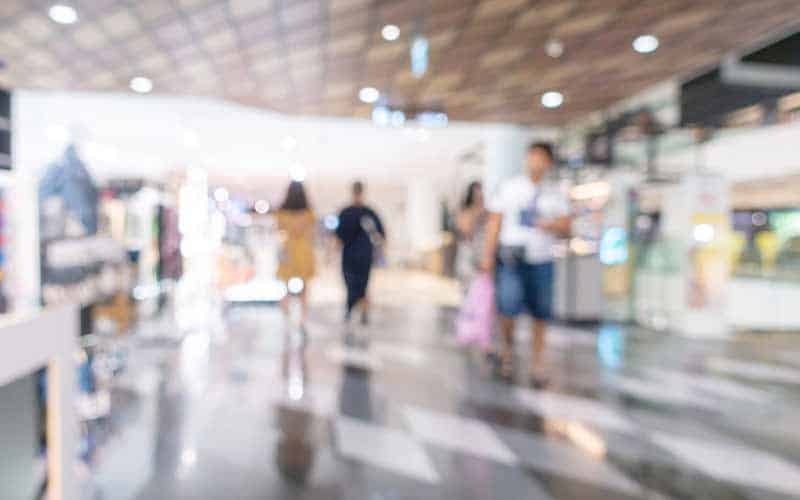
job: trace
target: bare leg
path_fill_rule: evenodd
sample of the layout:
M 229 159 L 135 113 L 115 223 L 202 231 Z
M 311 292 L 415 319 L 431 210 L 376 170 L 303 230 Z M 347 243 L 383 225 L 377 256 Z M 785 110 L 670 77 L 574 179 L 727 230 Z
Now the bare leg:
M 547 321 L 536 319 L 533 321 L 532 332 L 532 346 L 531 367 L 533 373 L 541 374 L 543 369 L 545 345 L 546 345 L 546 335 Z
M 366 325 L 369 321 L 370 303 L 367 295 L 360 301 L 360 303 L 362 314 L 362 324 Z
M 513 351 L 514 337 L 515 319 L 512 317 L 500 316 L 500 323 L 503 345 L 501 355 L 501 371 L 503 376 L 510 376 L 513 368 Z
M 299 299 L 300 301 L 300 320 L 302 325 L 304 325 L 306 321 L 307 311 L 307 289 L 305 286 L 300 293 Z
M 289 306 L 290 296 L 287 294 L 281 299 L 280 304 L 281 309 L 284 315 L 284 317 L 288 319 L 289 315 Z

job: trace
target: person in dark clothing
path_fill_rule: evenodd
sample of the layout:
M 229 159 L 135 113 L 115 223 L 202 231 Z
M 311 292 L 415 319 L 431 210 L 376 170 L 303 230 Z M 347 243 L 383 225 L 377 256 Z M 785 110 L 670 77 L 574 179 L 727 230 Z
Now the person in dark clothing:
M 339 218 L 339 223 L 336 234 L 342 245 L 342 269 L 347 291 L 346 320 L 350 318 L 353 309 L 358 305 L 362 312 L 362 323 L 368 323 L 368 310 L 367 289 L 373 261 L 385 240 L 386 234 L 381 220 L 373 210 L 364 204 L 364 185 L 360 182 L 355 182 L 352 187 L 352 204 L 341 211 Z

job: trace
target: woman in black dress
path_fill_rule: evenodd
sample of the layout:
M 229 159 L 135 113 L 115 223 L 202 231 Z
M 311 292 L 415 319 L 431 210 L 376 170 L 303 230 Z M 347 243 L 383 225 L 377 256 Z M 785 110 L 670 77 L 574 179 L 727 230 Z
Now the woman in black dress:
M 354 307 L 359 305 L 362 311 L 362 323 L 366 324 L 368 320 L 368 309 L 367 290 L 372 264 L 379 246 L 383 245 L 385 238 L 385 231 L 381 220 L 373 210 L 364 204 L 364 185 L 360 182 L 355 182 L 352 188 L 353 203 L 339 214 L 339 223 L 336 233 L 342 245 L 342 269 L 347 291 L 346 319 L 349 320 Z

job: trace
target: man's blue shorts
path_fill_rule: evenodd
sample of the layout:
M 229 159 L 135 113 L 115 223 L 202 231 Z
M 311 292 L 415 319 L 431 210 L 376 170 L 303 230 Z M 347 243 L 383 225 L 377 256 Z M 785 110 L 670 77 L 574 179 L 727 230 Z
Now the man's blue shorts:
M 512 262 L 498 260 L 496 272 L 496 298 L 498 311 L 502 316 L 514 317 L 522 313 L 526 310 L 536 319 L 547 320 L 551 318 L 554 272 L 554 266 L 552 262 L 536 263 L 528 263 L 518 259 Z

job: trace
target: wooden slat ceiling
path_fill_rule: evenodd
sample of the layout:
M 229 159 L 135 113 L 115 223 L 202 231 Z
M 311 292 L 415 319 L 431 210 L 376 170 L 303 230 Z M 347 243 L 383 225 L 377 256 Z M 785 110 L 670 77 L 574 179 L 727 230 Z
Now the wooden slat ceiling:
M 52 2 L 37 0 L 1 0 L 0 5 L 0 85 L 23 88 L 112 91 L 126 91 L 133 75 L 151 77 L 158 93 L 219 97 L 294 114 L 367 117 L 371 108 L 357 101 L 358 88 L 376 86 L 393 104 L 418 107 L 439 106 L 447 110 L 452 119 L 558 125 L 604 107 L 662 80 L 688 74 L 719 59 L 728 50 L 741 48 L 800 21 L 800 0 L 223 0 L 70 0 L 81 18 L 77 24 L 62 26 L 49 21 L 47 13 Z M 430 39 L 430 69 L 422 79 L 415 78 L 409 70 L 409 37 L 418 30 Z M 652 55 L 636 54 L 631 48 L 632 38 L 645 32 L 659 36 L 662 47 Z M 542 109 L 538 99 L 546 90 L 558 90 L 565 95 L 565 104 L 558 110 Z M 383 41 L 379 30 L 386 23 L 397 24 L 403 32 L 398 42 Z M 544 54 L 545 43 L 555 37 L 565 45 L 564 55 L 556 60 Z

